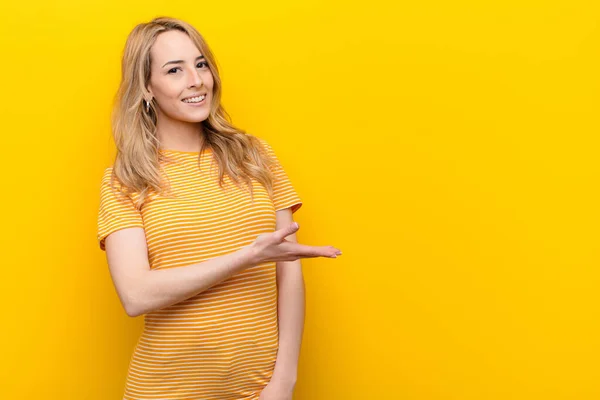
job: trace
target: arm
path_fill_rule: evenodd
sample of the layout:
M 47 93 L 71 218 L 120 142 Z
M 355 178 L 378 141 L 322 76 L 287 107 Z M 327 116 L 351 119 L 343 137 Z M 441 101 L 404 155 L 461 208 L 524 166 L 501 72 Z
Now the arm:
M 289 388 L 295 387 L 304 324 L 305 310 L 305 289 L 301 263 L 300 259 L 295 261 L 277 262 L 276 272 L 278 291 L 279 348 L 274 372 L 271 380 L 278 382 Z M 276 212 L 276 223 L 277 229 L 287 226 L 293 222 L 292 213 L 290 207 Z M 295 232 L 285 238 L 289 241 L 297 242 L 297 237 Z
M 250 247 L 244 247 L 237 251 L 199 263 L 184 267 L 178 267 L 154 271 L 150 269 L 147 253 L 147 244 L 143 228 L 135 227 L 117 230 L 106 237 L 105 246 L 111 276 L 121 302 L 127 314 L 133 317 L 166 307 L 189 298 L 203 291 L 254 264 L 255 259 Z

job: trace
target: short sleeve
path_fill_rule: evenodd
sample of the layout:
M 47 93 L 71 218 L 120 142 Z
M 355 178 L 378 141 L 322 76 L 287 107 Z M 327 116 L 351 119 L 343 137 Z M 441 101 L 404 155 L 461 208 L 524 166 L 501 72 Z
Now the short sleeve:
M 118 230 L 133 227 L 143 227 L 143 220 L 141 214 L 136 208 L 131 198 L 115 189 L 111 188 L 111 180 L 112 168 L 107 168 L 102 178 L 100 189 L 100 202 L 97 220 L 97 239 L 101 250 L 105 251 L 105 240 L 108 235 Z
M 287 174 L 275 153 L 269 144 L 264 139 L 259 138 L 268 153 L 273 159 L 275 162 L 272 168 L 274 177 L 273 188 L 273 195 L 272 200 L 276 211 L 291 207 L 292 213 L 296 212 L 302 205 L 302 201 L 293 186 Z

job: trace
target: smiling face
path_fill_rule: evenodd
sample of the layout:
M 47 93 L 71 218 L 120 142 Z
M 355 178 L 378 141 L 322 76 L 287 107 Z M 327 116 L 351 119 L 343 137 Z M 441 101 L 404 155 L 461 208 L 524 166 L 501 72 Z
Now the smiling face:
M 151 49 L 151 71 L 148 89 L 157 106 L 157 118 L 163 122 L 167 119 L 178 121 L 193 123 L 201 122 L 209 116 L 213 85 L 213 76 L 204 57 L 186 33 L 176 30 L 171 30 L 159 34 Z

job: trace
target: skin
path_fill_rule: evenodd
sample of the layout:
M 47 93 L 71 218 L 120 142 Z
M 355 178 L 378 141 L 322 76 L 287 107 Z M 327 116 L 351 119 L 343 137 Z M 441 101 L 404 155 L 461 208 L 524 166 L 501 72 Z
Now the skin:
M 185 33 L 175 30 L 160 33 L 150 51 L 151 57 L 151 76 L 147 88 L 148 92 L 145 96 L 146 100 L 154 100 L 157 110 L 157 136 L 161 144 L 161 148 L 173 150 L 188 151 L 199 151 L 202 143 L 202 122 L 208 117 L 213 96 L 212 92 L 214 82 L 212 74 L 207 63 L 199 50 Z M 203 106 L 194 106 L 184 103 L 182 99 L 200 93 L 208 93 Z M 178 63 L 170 63 L 179 60 L 183 60 Z
M 301 263 L 301 259 L 293 261 L 276 262 L 276 274 L 278 293 L 279 348 L 273 375 L 270 382 L 261 393 L 259 400 L 291 400 L 297 377 L 297 371 L 305 318 L 305 286 Z M 291 209 L 288 208 L 276 211 L 276 230 L 282 229 L 294 222 Z M 285 240 L 297 243 L 297 232 L 287 235 Z
M 169 31 L 160 34 L 151 50 L 151 74 L 146 100 L 154 100 L 157 107 L 157 135 L 162 148 L 183 151 L 199 151 L 202 143 L 202 127 L 200 123 L 208 117 L 212 98 L 213 76 L 201 54 L 187 35 L 178 31 Z M 294 261 L 277 262 L 278 308 L 279 330 L 279 349 L 272 379 L 260 394 L 259 400 L 291 400 L 296 381 L 299 356 L 304 324 L 305 310 L 305 288 L 300 258 Z M 276 229 L 282 229 L 294 222 L 290 208 L 276 211 Z M 182 102 L 183 98 L 206 92 L 207 96 L 204 105 L 199 107 L 190 106 Z M 286 237 L 286 240 L 297 243 L 296 232 Z M 179 64 L 168 63 L 169 61 L 183 60 Z

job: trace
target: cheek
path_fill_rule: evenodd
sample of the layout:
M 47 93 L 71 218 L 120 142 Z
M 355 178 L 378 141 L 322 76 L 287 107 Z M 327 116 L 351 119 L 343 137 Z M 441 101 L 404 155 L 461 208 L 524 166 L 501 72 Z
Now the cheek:
M 213 74 L 209 72 L 203 78 L 203 79 L 205 86 L 212 88 L 214 84 L 214 80 L 212 75 Z
M 155 93 L 156 101 L 164 108 L 173 106 L 171 104 L 178 102 L 181 91 L 180 89 L 176 87 L 177 85 L 171 82 L 161 82 L 160 87 L 155 87 Z
M 184 90 L 177 87 L 176 87 L 175 83 L 169 87 L 164 89 L 162 93 L 161 99 L 161 106 L 165 109 L 169 109 L 173 110 L 179 107 L 181 102 L 180 98 L 181 94 Z

